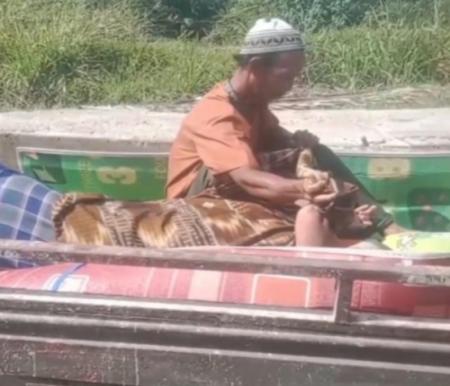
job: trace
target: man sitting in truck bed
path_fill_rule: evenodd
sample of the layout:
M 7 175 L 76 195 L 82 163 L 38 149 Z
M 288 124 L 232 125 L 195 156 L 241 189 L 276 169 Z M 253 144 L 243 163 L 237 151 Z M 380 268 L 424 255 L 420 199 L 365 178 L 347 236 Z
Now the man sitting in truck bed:
M 371 225 L 371 217 L 375 219 L 374 229 L 383 230 L 392 224 L 392 218 L 379 206 L 373 205 L 374 201 L 335 154 L 319 143 L 318 138 L 305 130 L 292 134 L 280 127 L 278 120 L 269 110 L 268 104 L 286 94 L 292 87 L 297 76 L 302 74 L 305 63 L 304 44 L 300 33 L 280 19 L 260 19 L 247 35 L 244 46 L 237 58 L 239 68 L 231 79 L 217 86 L 204 97 L 186 118 L 171 150 L 167 190 L 168 198 L 189 197 L 198 194 L 212 184 L 214 179 L 228 177 L 250 196 L 278 205 L 292 205 L 300 198 L 305 196 L 305 186 L 296 179 L 289 179 L 264 170 L 258 158 L 259 154 L 287 148 L 312 148 L 320 168 L 333 172 L 334 176 L 357 185 L 362 189 L 359 199 L 362 206 L 358 208 L 358 215 L 367 226 Z M 309 213 L 309 225 L 314 224 L 315 231 L 311 234 L 303 229 L 297 231 L 297 240 L 304 240 L 305 244 L 328 244 L 333 238 L 321 213 L 315 205 L 305 208 Z M 310 196 L 311 204 L 324 204 L 333 200 L 333 196 Z
M 247 35 L 244 47 L 237 57 L 239 68 L 230 80 L 217 86 L 203 98 L 187 117 L 171 150 L 167 190 L 168 200 L 156 202 L 123 202 L 111 200 L 101 195 L 66 194 L 54 204 L 54 227 L 58 241 L 77 244 L 114 245 L 148 247 L 178 247 L 207 245 L 268 246 L 341 246 L 340 237 L 365 237 L 376 231 L 383 231 L 392 224 L 392 219 L 371 197 L 334 153 L 319 143 L 318 138 L 304 130 L 292 135 L 280 127 L 278 121 L 268 108 L 268 104 L 290 90 L 296 77 L 301 74 L 305 63 L 304 44 L 299 32 L 280 19 L 262 19 L 257 22 Z M 354 193 L 348 194 L 336 187 L 359 187 L 357 199 Z M 301 163 L 303 151 L 310 151 L 308 165 Z M 344 218 L 351 218 L 353 224 L 343 227 Z M 343 197 L 347 197 L 345 208 L 340 207 Z M 347 181 L 348 185 L 337 184 L 336 181 Z
M 337 196 L 342 193 L 329 188 L 336 185 L 326 172 L 316 174 L 317 179 L 297 178 L 295 170 L 302 149 L 310 149 L 320 169 L 333 172 L 335 178 L 359 186 L 358 205 L 347 207 L 358 226 L 346 231 L 344 237 L 364 237 L 377 230 L 383 230 L 392 223 L 391 217 L 378 206 L 338 158 L 327 148 L 319 144 L 318 138 L 304 130 L 293 135 L 280 127 L 278 121 L 268 108 L 268 104 L 290 90 L 296 77 L 302 73 L 305 62 L 305 46 L 299 32 L 281 19 L 260 19 L 248 33 L 244 46 L 237 58 L 239 67 L 231 79 L 217 86 L 202 99 L 187 117 L 171 149 L 167 189 L 168 201 L 154 203 L 118 203 L 97 197 L 65 196 L 55 217 L 56 230 L 61 240 L 74 243 L 169 247 L 208 245 L 284 246 L 293 245 L 324 246 L 341 245 L 336 233 L 343 219 L 342 212 L 326 210 L 334 205 Z

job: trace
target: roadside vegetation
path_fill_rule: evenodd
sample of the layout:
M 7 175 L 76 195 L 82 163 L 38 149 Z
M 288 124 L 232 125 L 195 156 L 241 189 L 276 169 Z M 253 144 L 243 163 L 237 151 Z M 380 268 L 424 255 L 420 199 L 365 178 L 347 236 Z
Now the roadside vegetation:
M 191 0 L 0 0 L 0 105 L 2 109 L 68 106 L 88 104 L 147 103 L 179 101 L 198 95 L 231 73 L 234 66 L 232 54 L 236 52 L 246 31 L 256 18 L 264 16 L 281 16 L 303 30 L 310 49 L 305 82 L 309 88 L 359 90 L 433 84 L 450 84 L 450 0 Z

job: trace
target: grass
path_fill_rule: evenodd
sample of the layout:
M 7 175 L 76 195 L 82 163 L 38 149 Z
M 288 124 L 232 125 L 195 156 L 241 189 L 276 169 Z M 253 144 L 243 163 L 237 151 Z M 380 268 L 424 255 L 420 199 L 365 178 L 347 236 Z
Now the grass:
M 116 1 L 113 6 L 92 9 L 85 6 L 85 0 L 0 0 L 0 105 L 1 109 L 68 106 L 84 104 L 107 104 L 165 102 L 188 98 L 202 93 L 214 84 L 230 75 L 234 66 L 231 56 L 235 48 L 206 41 L 153 39 L 145 22 L 125 1 Z M 450 29 L 445 26 L 421 26 L 383 20 L 374 24 L 338 30 L 324 30 L 309 37 L 313 47 L 307 77 L 309 84 L 313 86 L 363 89 L 368 87 L 409 85 L 427 83 L 450 83 Z M 232 25 L 233 19 L 229 19 L 230 29 L 238 27 L 238 20 Z
M 222 48 L 191 41 L 152 41 L 140 28 L 141 20 L 126 7 L 119 5 L 94 11 L 86 9 L 80 1 L 57 2 L 44 1 L 48 7 L 36 7 L 37 0 L 11 2 L 7 0 L 0 4 L 0 51 L 0 104 L 4 108 L 46 107 L 92 103 L 134 103 L 175 99 L 191 96 L 206 88 L 230 71 L 231 59 L 227 51 Z
M 385 24 L 374 28 L 363 26 L 350 28 L 337 31 L 316 33 L 313 37 L 313 51 L 308 74 L 311 84 L 352 89 L 381 86 L 395 87 L 433 82 L 448 83 L 450 72 L 450 29 L 440 28 L 418 28 L 407 26 Z

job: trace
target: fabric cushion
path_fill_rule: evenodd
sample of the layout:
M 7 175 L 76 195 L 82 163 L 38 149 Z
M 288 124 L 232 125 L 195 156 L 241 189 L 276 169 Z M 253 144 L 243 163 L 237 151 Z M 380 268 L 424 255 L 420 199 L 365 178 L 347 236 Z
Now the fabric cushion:
M 5 239 L 36 241 L 55 241 L 55 236 L 52 219 L 52 211 L 53 205 L 62 195 L 38 182 L 34 179 L 14 171 L 0 164 L 0 238 Z

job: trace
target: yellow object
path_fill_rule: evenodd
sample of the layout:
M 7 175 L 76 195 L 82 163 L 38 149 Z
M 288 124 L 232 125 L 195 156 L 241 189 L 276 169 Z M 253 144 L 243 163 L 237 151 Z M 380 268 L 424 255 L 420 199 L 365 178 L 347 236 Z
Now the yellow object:
M 123 185 L 132 185 L 136 183 L 137 179 L 136 171 L 130 168 L 126 167 L 113 168 L 111 167 L 102 167 L 98 169 L 97 174 L 98 177 L 101 182 L 107 184 L 112 184 L 119 183 Z
M 387 236 L 383 242 L 383 244 L 393 250 L 398 251 L 428 253 L 450 253 L 450 232 L 416 232 L 413 231 Z
M 376 180 L 389 179 L 404 179 L 408 178 L 411 174 L 411 162 L 409 159 L 391 158 L 374 158 L 369 161 L 368 170 L 368 174 L 369 178 Z

